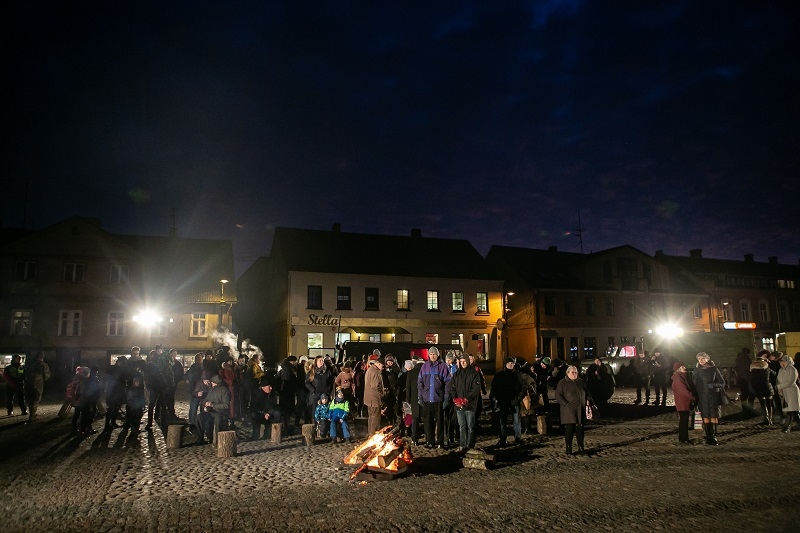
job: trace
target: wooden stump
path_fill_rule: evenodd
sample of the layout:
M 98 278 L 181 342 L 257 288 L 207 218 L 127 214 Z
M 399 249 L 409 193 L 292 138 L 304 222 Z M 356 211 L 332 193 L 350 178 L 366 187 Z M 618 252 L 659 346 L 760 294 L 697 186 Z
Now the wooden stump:
M 282 440 L 282 423 L 273 423 L 271 426 L 271 442 L 274 444 L 280 444 Z
M 303 424 L 301 428 L 301 433 L 303 437 L 304 442 L 307 447 L 313 445 L 315 438 L 315 424 Z
M 547 435 L 547 420 L 546 415 L 538 415 L 537 418 L 537 430 L 540 435 Z
M 233 457 L 236 455 L 237 449 L 236 431 L 219 431 L 217 435 L 217 458 Z
M 181 448 L 182 444 L 183 433 L 184 425 L 177 425 L 173 424 L 168 426 L 167 430 L 166 441 L 166 445 L 167 449 Z
M 479 450 L 468 450 L 462 461 L 463 467 L 469 468 L 487 470 L 494 465 L 494 456 L 485 453 Z

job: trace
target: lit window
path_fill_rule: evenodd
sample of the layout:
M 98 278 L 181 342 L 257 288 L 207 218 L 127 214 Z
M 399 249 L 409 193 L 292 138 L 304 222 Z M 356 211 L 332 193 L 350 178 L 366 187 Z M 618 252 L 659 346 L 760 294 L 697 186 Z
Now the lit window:
M 476 305 L 478 313 L 488 313 L 488 292 L 478 292 L 476 295 Z
M 458 312 L 464 312 L 464 293 L 459 291 L 457 292 L 452 292 L 452 310 Z
M 310 350 L 323 348 L 323 333 L 307 333 L 307 348 Z
M 205 313 L 193 313 L 191 316 L 191 337 L 206 337 L 206 325 L 207 317 Z
M 409 291 L 406 289 L 397 289 L 397 298 L 396 302 L 397 310 L 409 310 Z
M 12 316 L 12 322 L 11 335 L 27 336 L 31 334 L 31 322 L 32 312 L 29 310 L 14 310 Z
M 438 291 L 427 291 L 427 311 L 438 311 L 439 309 L 438 295 Z

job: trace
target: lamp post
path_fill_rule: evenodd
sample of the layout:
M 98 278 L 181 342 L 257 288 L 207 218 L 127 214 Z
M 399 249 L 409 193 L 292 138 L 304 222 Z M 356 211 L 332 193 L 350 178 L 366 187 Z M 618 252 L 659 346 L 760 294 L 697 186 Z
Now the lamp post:
M 508 303 L 509 297 L 514 295 L 516 293 L 513 291 L 509 291 L 504 293 L 503 300 L 503 305 L 504 337 L 504 356 L 510 356 L 509 351 L 509 346 L 508 337 L 509 333 L 508 314 L 509 310 Z

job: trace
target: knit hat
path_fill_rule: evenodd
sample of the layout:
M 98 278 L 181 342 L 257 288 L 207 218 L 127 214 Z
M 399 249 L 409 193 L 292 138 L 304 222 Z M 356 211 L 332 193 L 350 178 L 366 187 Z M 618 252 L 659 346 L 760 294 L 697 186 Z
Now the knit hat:
M 542 359 L 542 362 L 547 365 L 550 365 L 551 361 L 552 360 L 548 357 L 546 357 Z
M 683 363 L 677 362 L 676 361 L 673 365 L 673 371 L 675 372 L 679 371 L 682 366 L 684 366 Z
M 214 375 L 210 378 L 210 382 L 213 383 L 217 384 L 217 385 L 222 383 L 222 380 L 220 376 L 218 375 Z
M 505 364 L 511 363 L 515 363 L 516 362 L 514 358 L 510 357 L 506 357 L 504 361 Z
M 428 356 L 435 355 L 438 357 L 440 354 L 438 348 L 434 347 L 430 347 L 428 350 Z
M 319 399 L 322 400 L 327 400 L 329 399 L 327 394 L 326 393 L 322 393 Z

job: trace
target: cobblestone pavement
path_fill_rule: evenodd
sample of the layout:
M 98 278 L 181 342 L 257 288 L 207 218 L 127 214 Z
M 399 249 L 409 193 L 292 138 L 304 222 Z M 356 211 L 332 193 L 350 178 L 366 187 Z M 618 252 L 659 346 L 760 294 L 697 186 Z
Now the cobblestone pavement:
M 760 417 L 742 415 L 737 401 L 726 407 L 717 448 L 703 445 L 698 431 L 692 431 L 693 446 L 677 445 L 677 416 L 671 407 L 632 406 L 632 391 L 621 388 L 598 420 L 590 422 L 586 432 L 587 455 L 566 456 L 557 428 L 549 435 L 527 435 L 523 445 L 496 446 L 497 438 L 482 434 L 477 445 L 496 456 L 496 467 L 488 471 L 465 469 L 454 452 L 413 447 L 415 459 L 406 476 L 388 482 L 348 483 L 353 468 L 340 463 L 350 446 L 326 443 L 306 448 L 297 435 L 275 445 L 266 441 L 240 442 L 236 458 L 218 459 L 212 446 L 188 446 L 167 450 L 160 430 L 129 435 L 122 430 L 81 438 L 70 435 L 69 421 L 56 416 L 60 403 L 54 398 L 42 406 L 40 421 L 26 425 L 22 416 L 0 418 L 0 470 L 2 533 L 37 531 L 203 531 L 520 531 L 533 529 L 551 531 L 796 531 L 800 513 L 800 431 L 784 434 L 776 427 L 759 426 Z M 355 421 L 355 436 L 364 437 L 364 421 Z

